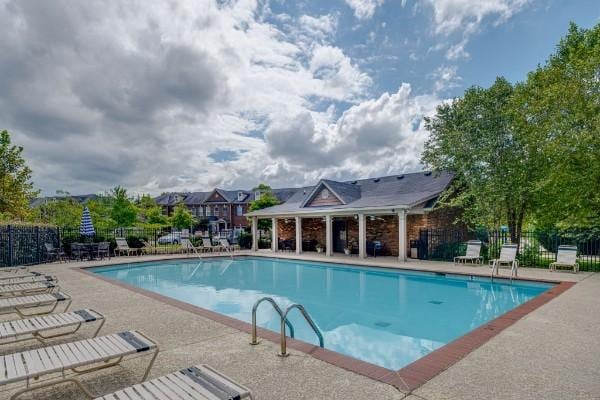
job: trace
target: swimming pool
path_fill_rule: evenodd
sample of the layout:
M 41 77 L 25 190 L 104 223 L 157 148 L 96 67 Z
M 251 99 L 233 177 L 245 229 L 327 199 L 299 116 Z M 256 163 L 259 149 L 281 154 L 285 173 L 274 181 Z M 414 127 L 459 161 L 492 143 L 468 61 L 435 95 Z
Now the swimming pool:
M 533 282 L 496 280 L 492 283 L 489 278 L 380 268 L 257 257 L 197 259 L 195 260 L 171 260 L 92 268 L 94 273 L 247 322 L 251 322 L 251 310 L 254 303 L 263 296 L 272 296 L 282 309 L 293 303 L 303 304 L 323 333 L 325 348 L 389 369 L 397 370 L 405 366 L 551 288 L 552 284 Z M 292 311 L 289 318 L 294 327 L 296 338 L 317 345 L 317 337 L 297 311 Z M 279 332 L 279 317 L 269 305 L 263 303 L 257 314 L 258 326 Z

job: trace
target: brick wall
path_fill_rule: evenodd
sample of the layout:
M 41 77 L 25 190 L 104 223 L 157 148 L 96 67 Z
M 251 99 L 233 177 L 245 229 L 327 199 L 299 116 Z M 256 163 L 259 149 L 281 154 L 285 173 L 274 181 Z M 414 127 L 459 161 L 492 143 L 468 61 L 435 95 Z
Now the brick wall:
M 384 216 L 378 216 L 373 220 L 367 216 L 366 221 L 366 241 L 380 241 L 383 245 L 382 255 L 391 256 L 398 256 L 398 247 L 399 249 L 398 236 L 399 229 L 398 224 L 398 215 L 386 215 Z
M 302 241 L 310 241 L 315 240 L 324 247 L 326 242 L 326 232 L 325 221 L 322 220 L 322 218 L 302 218 Z
M 419 239 L 419 231 L 426 228 L 431 229 L 438 229 L 451 228 L 457 230 L 466 230 L 466 226 L 462 223 L 454 224 L 454 222 L 460 214 L 462 210 L 455 208 L 439 208 L 427 214 L 421 215 L 407 215 L 407 235 L 409 241 Z
M 456 209 L 437 209 L 428 214 L 420 215 L 407 214 L 407 251 L 410 252 L 410 240 L 419 239 L 419 229 L 429 228 L 436 229 L 440 228 L 467 229 L 463 224 L 452 225 L 461 211 Z M 366 217 L 366 241 L 380 240 L 384 246 L 383 255 L 398 256 L 399 249 L 398 236 L 398 215 L 383 215 L 373 219 Z M 325 223 L 321 218 L 302 218 L 302 237 L 304 241 L 315 240 L 324 246 L 326 241 Z M 278 235 L 280 240 L 295 239 L 295 218 L 289 218 L 286 223 L 284 218 L 278 220 Z M 347 235 L 349 246 L 358 250 L 358 220 L 352 217 L 347 217 Z
M 295 218 L 291 218 L 286 221 L 285 219 L 278 219 L 278 239 L 283 240 L 295 239 Z

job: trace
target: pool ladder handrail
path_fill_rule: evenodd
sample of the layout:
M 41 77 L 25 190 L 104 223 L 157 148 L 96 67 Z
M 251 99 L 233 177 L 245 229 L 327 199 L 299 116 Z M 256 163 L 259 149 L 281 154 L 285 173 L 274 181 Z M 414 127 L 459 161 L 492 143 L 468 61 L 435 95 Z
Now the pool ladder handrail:
M 281 357 L 285 357 L 289 356 L 287 349 L 286 335 L 285 328 L 287 320 L 287 316 L 290 311 L 294 309 L 298 309 L 301 313 L 307 322 L 311 327 L 317 336 L 319 340 L 319 346 L 324 349 L 324 340 L 321 331 L 305 309 L 301 304 L 296 303 L 287 307 L 281 318 L 280 331 L 280 352 L 278 355 Z
M 262 302 L 266 301 L 270 303 L 273 307 L 280 317 L 282 322 L 284 321 L 284 315 L 282 310 L 277 304 L 273 298 L 269 297 L 264 297 L 256 301 L 252 309 L 252 338 L 250 344 L 252 345 L 256 345 L 260 343 L 257 339 L 257 328 L 256 315 L 258 307 Z M 285 318 L 285 324 L 282 323 L 283 326 L 287 325 L 290 330 L 290 336 L 294 339 L 294 330 L 292 324 Z

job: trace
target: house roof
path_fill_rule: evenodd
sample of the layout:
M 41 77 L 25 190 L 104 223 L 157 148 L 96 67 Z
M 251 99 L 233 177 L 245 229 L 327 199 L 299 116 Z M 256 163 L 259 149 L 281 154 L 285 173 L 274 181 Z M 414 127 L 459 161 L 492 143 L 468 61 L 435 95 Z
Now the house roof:
M 316 185 L 298 189 L 283 203 L 275 206 L 252 212 L 246 215 L 254 216 L 304 213 L 319 211 L 353 209 L 368 208 L 366 209 L 393 207 L 402 208 L 410 208 L 426 202 L 439 196 L 447 187 L 453 178 L 453 174 L 446 172 L 435 174 L 428 172 L 418 172 L 406 174 L 342 182 L 330 180 L 322 180 Z M 322 185 L 326 186 L 339 197 L 343 204 L 306 207 L 306 203 Z

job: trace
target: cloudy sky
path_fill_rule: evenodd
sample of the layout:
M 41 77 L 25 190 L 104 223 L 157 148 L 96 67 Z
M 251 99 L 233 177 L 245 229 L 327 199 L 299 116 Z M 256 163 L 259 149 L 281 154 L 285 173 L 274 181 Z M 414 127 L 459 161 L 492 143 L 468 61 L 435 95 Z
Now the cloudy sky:
M 322 177 L 348 179 L 420 170 L 419 155 L 427 135 L 422 120 L 442 101 L 459 95 L 468 85 L 489 85 L 498 74 L 516 82 L 547 57 L 572 20 L 585 28 L 599 22 L 600 10 L 597 0 L 336 0 L 302 1 L 116 0 L 112 1 L 0 0 L 0 129 L 9 129 L 15 143 L 25 147 L 25 155 L 34 172 L 34 183 L 47 195 L 60 189 L 75 193 L 98 192 L 120 184 L 134 191 L 155 193 L 176 190 L 205 190 L 213 188 L 250 188 L 262 180 L 279 187 L 310 183 Z

